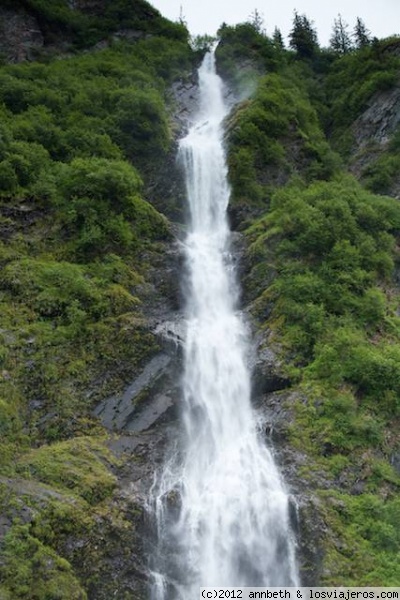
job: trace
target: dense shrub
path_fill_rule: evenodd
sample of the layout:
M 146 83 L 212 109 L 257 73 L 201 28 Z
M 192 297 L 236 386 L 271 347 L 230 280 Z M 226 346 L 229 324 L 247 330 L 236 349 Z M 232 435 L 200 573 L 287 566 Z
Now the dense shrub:
M 328 73 L 324 84 L 326 96 L 330 109 L 327 114 L 326 127 L 336 148 L 344 154 L 348 154 L 351 148 L 351 141 L 346 141 L 348 137 L 346 130 L 357 117 L 366 109 L 368 100 L 372 97 L 375 92 L 381 92 L 392 88 L 397 84 L 400 60 L 396 53 L 385 50 L 385 41 L 376 43 L 362 48 L 355 52 L 346 54 L 334 61 Z
M 43 63 L 28 62 L 17 65 L 2 65 L 0 72 L 0 438 L 0 512 L 7 520 L 0 553 L 0 597 L 13 600 L 54 598 L 84 600 L 103 567 L 94 540 L 100 535 L 100 520 L 118 541 L 122 530 L 130 533 L 132 524 L 124 523 L 112 497 L 116 479 L 110 470 L 115 464 L 107 448 L 108 438 L 100 422 L 93 417 L 93 407 L 102 399 L 120 392 L 159 348 L 143 307 L 148 307 L 152 269 L 163 260 L 164 240 L 171 234 L 168 221 L 144 197 L 145 182 L 152 179 L 171 143 L 167 89 L 174 78 L 190 71 L 195 55 L 187 43 L 187 28 L 164 20 L 145 0 L 105 2 L 102 16 L 73 10 L 68 0 L 6 0 L 14 12 L 18 3 L 36 17 L 44 34 Z M 130 43 L 112 39 L 112 33 L 120 28 L 139 30 L 139 38 Z M 82 576 L 82 558 L 93 543 L 96 559 L 88 560 L 91 582 Z M 88 46 L 105 39 L 108 49 L 72 54 L 80 46 Z M 70 540 L 84 551 L 67 561 L 64 557 Z M 52 45 L 61 46 L 66 54 L 51 61 Z
M 229 173 L 233 188 L 232 204 L 258 204 L 262 207 L 262 198 L 268 196 L 271 187 L 286 181 L 295 173 L 302 173 L 308 180 L 319 179 L 327 179 L 339 168 L 339 161 L 329 148 L 321 130 L 316 112 L 312 107 L 305 90 L 296 83 L 292 73 L 288 71 L 285 75 L 272 73 L 263 77 L 260 81 L 254 98 L 240 105 L 229 123 L 230 132 Z

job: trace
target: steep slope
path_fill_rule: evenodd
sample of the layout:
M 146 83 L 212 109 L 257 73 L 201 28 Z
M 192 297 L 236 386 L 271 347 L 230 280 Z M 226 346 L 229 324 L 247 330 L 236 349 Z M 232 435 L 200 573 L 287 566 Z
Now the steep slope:
M 198 57 L 189 47 L 185 27 L 167 22 L 147 2 L 88 0 L 3 2 L 0 13 L 4 62 L 25 62 L 0 68 L 0 434 L 0 597 L 9 600 L 50 598 L 104 600 L 146 598 L 146 555 L 152 547 L 142 509 L 154 470 L 162 460 L 167 438 L 178 435 L 174 418 L 180 357 L 178 223 L 182 220 L 181 189 L 173 145 L 195 100 L 193 69 Z M 399 579 L 399 440 L 400 349 L 398 242 L 400 227 L 399 202 L 378 193 L 398 195 L 398 40 L 382 41 L 342 57 L 323 52 L 302 60 L 248 24 L 222 28 L 217 65 L 239 100 L 226 123 L 232 199 L 230 211 L 242 254 L 243 301 L 255 333 L 254 399 L 298 504 L 299 516 L 292 515 L 300 540 L 299 556 L 304 584 L 395 585 Z M 182 103 L 177 111 L 172 94 Z
M 367 163 L 377 158 L 368 151 L 385 120 L 385 139 L 380 140 L 384 148 L 395 149 L 398 129 L 394 99 L 398 96 L 399 58 L 386 41 L 342 58 L 322 53 L 314 61 L 296 59 L 293 54 L 276 47 L 274 61 L 270 42 L 255 30 L 251 41 L 248 25 L 221 30 L 222 38 L 235 39 L 236 60 L 257 78 L 257 92 L 238 106 L 228 125 L 230 175 L 233 192 L 233 221 L 243 231 L 246 246 L 243 273 L 245 301 L 260 339 L 258 386 L 262 412 L 272 439 L 280 450 L 282 465 L 297 495 L 300 509 L 301 550 L 304 582 L 338 585 L 395 585 L 399 578 L 398 557 L 400 542 L 397 524 L 399 509 L 399 411 L 400 353 L 399 289 L 396 281 L 400 219 L 400 206 L 396 200 L 367 192 L 344 170 L 347 163 L 354 169 L 362 154 Z M 243 78 L 232 77 L 231 48 L 223 43 L 219 49 L 221 65 L 240 92 Z M 374 109 L 379 118 L 360 135 L 360 128 Z M 276 376 L 264 377 L 269 368 Z M 331 151 L 329 142 L 342 156 Z
M 396 38 L 390 38 L 361 49 L 356 53 L 344 56 L 334 63 L 325 83 L 327 97 L 330 97 L 330 118 L 327 123 L 327 128 L 334 144 L 348 162 L 351 172 L 369 189 L 378 193 L 391 195 L 397 197 L 399 193 L 398 169 L 399 165 L 398 140 L 400 120 L 399 104 L 400 90 L 400 41 Z
M 0 51 L 7 62 L 16 62 L 39 59 L 65 52 L 72 52 L 98 44 L 102 46 L 109 45 L 113 40 L 126 39 L 134 41 L 155 35 L 186 42 L 188 34 L 185 28 L 162 17 L 159 12 L 145 0 L 120 0 L 112 2 L 105 0 L 74 0 L 70 2 L 66 0 L 4 0 L 0 9 Z
M 150 417 L 143 413 L 142 425 L 121 438 L 109 432 L 122 426 L 114 418 L 122 408 L 116 408 L 109 420 L 97 418 L 99 403 L 111 397 L 124 398 L 128 424 L 132 413 L 141 414 L 161 377 L 166 388 L 168 359 L 153 329 L 176 308 L 178 291 L 175 272 L 177 263 L 171 224 L 153 205 L 167 210 L 168 199 L 156 190 L 173 188 L 170 181 L 162 184 L 158 176 L 160 165 L 169 164 L 170 179 L 177 170 L 171 158 L 178 125 L 172 121 L 173 99 L 169 89 L 176 78 L 191 77 L 194 56 L 187 43 L 187 30 L 166 21 L 144 1 L 111 5 L 122 13 L 92 32 L 96 40 L 121 26 L 142 28 L 141 39 L 114 41 L 112 47 L 79 55 L 12 66 L 4 65 L 0 71 L 1 137 L 0 148 L 0 364 L 0 506 L 0 598 L 13 600 L 55 598 L 75 599 L 142 598 L 146 587 L 145 560 L 138 531 L 143 521 L 139 495 L 130 490 L 131 482 L 151 475 L 151 451 L 143 462 L 143 449 L 163 444 L 156 436 L 139 435 L 155 420 L 153 404 Z M 74 16 L 66 2 L 23 2 L 24 10 L 38 21 L 45 44 L 67 40 L 76 43 L 75 30 L 68 20 Z M 102 10 L 102 3 L 81 2 L 78 7 Z M 86 22 L 77 11 L 78 24 L 94 27 L 91 11 Z M 166 399 L 157 405 L 160 415 L 169 405 Z M 15 12 L 15 2 L 6 10 Z M 171 191 L 169 201 L 177 204 Z

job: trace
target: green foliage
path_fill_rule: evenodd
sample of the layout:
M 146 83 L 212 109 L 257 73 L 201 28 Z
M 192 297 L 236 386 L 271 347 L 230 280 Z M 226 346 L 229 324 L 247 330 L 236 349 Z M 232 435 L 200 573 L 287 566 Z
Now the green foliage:
M 90 11 L 83 12 L 74 8 L 65 0 L 18 0 L 28 11 L 35 15 L 44 30 L 46 42 L 51 43 L 59 42 L 60 37 L 65 39 L 78 48 L 91 46 L 121 29 L 132 29 L 140 32 L 142 36 L 146 34 L 161 35 L 180 41 L 187 41 L 188 37 L 187 29 L 181 24 L 173 23 L 162 17 L 159 12 L 144 0 L 136 0 L 132 2 L 125 0 L 119 0 L 101 5 L 101 13 L 96 7 Z
M 392 280 L 398 258 L 399 202 L 371 194 L 349 177 L 340 175 L 341 162 L 326 140 L 322 128 L 344 158 L 353 145 L 350 126 L 363 110 L 374 93 L 397 86 L 399 59 L 395 51 L 399 41 L 369 43 L 368 34 L 359 19 L 356 35 L 358 50 L 350 52 L 350 41 L 343 21 L 336 22 L 337 52 L 320 49 L 311 22 L 296 15 L 291 43 L 297 54 L 286 52 L 276 38 L 274 45 L 278 52 L 266 68 L 251 28 L 221 28 L 227 42 L 218 52 L 223 71 L 235 82 L 253 64 L 253 78 L 244 99 L 228 120 L 228 165 L 232 188 L 231 211 L 234 225 L 244 229 L 248 244 L 244 272 L 245 296 L 253 315 L 282 361 L 282 368 L 295 389 L 282 392 L 282 402 L 293 419 L 287 430 L 289 444 L 308 456 L 300 475 L 320 498 L 322 517 L 327 528 L 323 541 L 323 585 L 395 585 L 398 574 L 399 539 L 394 530 L 398 508 L 395 499 L 400 480 L 391 463 L 400 446 L 396 428 L 400 414 L 400 320 L 397 314 L 399 293 Z M 363 180 L 373 192 L 385 193 L 397 188 L 399 137 L 395 135 L 386 152 L 364 171 Z
M 395 500 L 400 481 L 390 459 L 398 452 L 399 439 L 395 430 L 400 414 L 400 321 L 396 313 L 399 295 L 392 288 L 396 240 L 400 225 L 400 206 L 394 199 L 374 196 L 349 177 L 341 177 L 329 182 L 316 182 L 308 186 L 297 180 L 273 193 L 269 212 L 253 223 L 246 233 L 249 243 L 246 281 L 247 293 L 253 301 L 253 314 L 267 331 L 287 364 L 286 373 L 298 386 L 289 405 L 294 417 L 288 428 L 288 442 L 308 457 L 301 476 L 322 498 L 322 513 L 329 530 L 324 538 L 324 572 L 321 582 L 326 585 L 340 585 L 345 581 L 357 585 L 394 585 L 399 545 L 393 526 L 397 507 Z M 380 512 L 368 515 L 369 501 L 380 506 Z M 337 487 L 341 490 L 340 499 L 335 496 Z
M 202 35 L 196 35 L 191 38 L 191 45 L 193 49 L 197 52 L 204 53 L 210 51 L 213 46 L 217 41 L 215 37 L 207 34 Z
M 284 75 L 270 74 L 262 78 L 253 99 L 239 106 L 229 124 L 230 132 L 229 172 L 233 188 L 232 202 L 234 206 L 244 204 L 260 205 L 272 186 L 288 180 L 291 174 L 302 172 L 307 179 L 328 178 L 338 169 L 338 161 L 326 142 L 320 128 L 316 112 L 312 107 L 305 91 L 297 84 L 293 73 L 289 69 Z
M 9 160 L 4 160 L 0 162 L 0 172 L 1 190 L 1 194 L 4 195 L 15 193 L 18 188 L 18 179 L 17 175 L 13 166 Z
M 331 48 L 336 52 L 340 54 L 345 54 L 351 51 L 352 47 L 351 37 L 348 31 L 348 25 L 342 18 L 340 14 L 334 21 L 333 31 L 330 40 Z
M 349 152 L 351 145 L 342 141 L 346 138 L 346 130 L 367 106 L 367 102 L 375 92 L 391 89 L 397 83 L 400 60 L 396 53 L 385 51 L 384 41 L 369 45 L 363 45 L 357 52 L 347 53 L 333 63 L 327 75 L 324 85 L 326 95 L 330 108 L 326 125 L 336 148 L 345 154 Z
M 70 253 L 80 261 L 113 251 L 138 250 L 143 235 L 152 240 L 164 238 L 168 233 L 165 220 L 141 198 L 141 179 L 134 167 L 122 161 L 128 156 L 141 168 L 148 164 L 150 155 L 160 157 L 168 150 L 171 139 L 163 97 L 164 83 L 162 77 L 171 78 L 177 67 L 190 59 L 189 46 L 163 38 L 154 38 L 129 46 L 123 44 L 107 51 L 46 65 L 23 65 L 4 69 L 0 76 L 0 99 L 4 101 L 2 146 L 0 152 L 1 196 L 33 199 L 48 207 L 56 208 L 60 224 L 69 243 Z M 121 61 L 126 61 L 128 66 L 121 67 Z
M 316 31 L 311 21 L 304 15 L 299 15 L 295 10 L 292 29 L 289 35 L 289 43 L 291 48 L 295 50 L 299 58 L 312 58 L 318 49 L 318 40 Z
M 111 494 L 115 486 L 115 478 L 107 468 L 107 461 L 111 464 L 116 461 L 103 445 L 102 440 L 91 438 L 80 437 L 73 440 L 56 443 L 33 450 L 29 453 L 24 455 L 16 465 L 16 472 L 22 474 L 25 478 L 32 477 L 36 480 L 66 492 L 71 492 L 82 498 L 90 504 L 96 504 Z
M 0 75 L 0 102 L 4 103 L 3 109 L 6 133 L 2 154 L 7 150 L 7 144 L 12 138 L 43 145 L 55 161 L 68 161 L 77 156 L 101 156 L 105 158 L 121 158 L 121 151 L 117 145 L 121 145 L 125 154 L 142 165 L 149 153 L 162 154 L 169 147 L 170 139 L 166 109 L 163 96 L 164 80 L 169 81 L 175 76 L 178 68 L 190 67 L 191 53 L 188 45 L 163 38 L 151 38 L 132 45 L 124 44 L 115 44 L 112 49 L 64 61 L 56 61 L 46 66 L 33 64 L 5 68 Z
M 322 501 L 326 503 L 325 518 L 329 526 L 342 541 L 342 552 L 332 545 L 326 545 L 326 569 L 329 574 L 324 581 L 324 585 L 336 585 L 345 580 L 349 585 L 368 586 L 396 586 L 400 573 L 397 557 L 400 550 L 400 539 L 398 533 L 397 521 L 400 507 L 398 498 L 391 498 L 387 500 L 374 494 L 363 494 L 359 496 L 350 495 L 338 492 L 326 494 L 321 493 Z
M 219 42 L 216 52 L 219 72 L 235 87 L 240 95 L 246 97 L 255 87 L 255 83 L 260 73 L 276 70 L 280 56 L 280 49 L 261 31 L 253 23 L 247 22 L 233 27 L 223 24 L 218 32 Z M 243 68 L 237 69 L 238 62 L 243 64 Z
M 123 148 L 128 156 L 134 157 L 141 163 L 151 156 L 155 158 L 159 154 L 165 152 L 168 148 L 170 139 L 169 138 L 168 124 L 162 99 L 156 91 L 144 91 L 133 88 L 127 88 L 118 93 L 112 100 L 115 105 L 113 116 L 114 125 L 116 129 L 111 135 L 118 145 Z
M 71 308 L 79 309 L 87 317 L 95 320 L 106 313 L 109 308 L 105 297 L 102 292 L 105 286 L 104 281 L 94 279 L 89 277 L 86 269 L 77 265 L 56 261 L 47 261 L 33 260 L 28 258 L 9 263 L 4 269 L 1 278 L 2 288 L 9 289 L 15 297 L 25 301 L 40 317 L 52 319 L 61 324 L 71 324 Z
M 134 217 L 133 200 L 141 191 L 142 181 L 137 171 L 126 162 L 92 157 L 94 158 L 78 158 L 73 160 L 69 166 L 60 171 L 60 189 L 63 200 L 68 207 L 68 211 L 74 211 L 74 202 L 79 198 L 86 198 L 86 206 L 90 207 L 91 200 L 94 207 L 101 213 L 101 207 L 103 202 L 106 214 L 100 214 L 100 218 L 105 218 L 108 211 L 123 213 L 128 217 Z
M 0 420 L 4 439 L 23 443 L 22 428 L 27 423 L 30 437 L 39 441 L 69 438 L 94 426 L 85 422 L 90 411 L 91 402 L 82 397 L 91 379 L 101 375 L 95 373 L 115 369 L 116 363 L 123 379 L 125 370 L 135 369 L 155 348 L 154 338 L 144 326 L 140 311 L 141 301 L 133 293 L 144 283 L 144 279 L 125 261 L 115 255 L 106 255 L 101 262 L 83 265 L 53 259 L 17 257 L 8 261 L 3 268 L 0 286 L 0 329 L 4 332 L 1 346 L 3 377 L 0 381 L 0 393 L 4 401 L 1 405 Z M 30 402 L 39 406 L 35 411 L 27 412 L 26 405 Z M 118 373 L 113 385 L 118 385 Z
M 4 555 L 5 561 L 0 568 L 4 588 L 9 596 L 4 596 L 18 600 L 87 600 L 87 595 L 73 572 L 71 565 L 38 539 L 30 534 L 28 526 L 16 525 L 6 534 L 4 542 Z
M 22 425 L 19 412 L 19 408 L 17 402 L 8 402 L 0 397 L 0 433 L 3 439 L 8 438 L 15 439 L 15 434 L 19 433 Z
M 272 339 L 280 344 L 282 358 L 296 367 L 300 393 L 291 407 L 295 417 L 287 433 L 291 444 L 309 456 L 302 475 L 312 488 L 330 487 L 329 491 L 319 489 L 322 515 L 328 530 L 322 542 L 324 549 L 324 570 L 321 583 L 327 585 L 394 585 L 398 576 L 398 556 L 400 541 L 395 524 L 399 509 L 396 495 L 400 482 L 398 474 L 390 463 L 390 457 L 398 451 L 398 437 L 393 427 L 400 417 L 400 322 L 394 311 L 398 304 L 398 294 L 391 289 L 397 235 L 400 227 L 400 207 L 394 199 L 374 196 L 349 177 L 342 177 L 330 182 L 318 182 L 308 186 L 299 180 L 279 190 L 272 196 L 270 211 L 248 229 L 249 253 L 248 289 L 254 299 L 253 313 L 272 333 Z
M 145 1 L 106 3 L 102 32 L 94 26 L 96 17 L 72 11 L 66 1 L 26 1 L 38 17 L 51 43 L 51 31 L 57 32 L 57 41 L 73 40 L 75 45 L 89 45 L 119 27 L 138 27 L 154 36 L 131 43 L 114 41 L 108 49 L 59 59 L 52 62 L 2 66 L 0 80 L 0 474 L 7 479 L 4 496 L 0 485 L 0 506 L 10 528 L 1 545 L 0 596 L 14 600 L 85 599 L 90 579 L 100 578 L 101 568 L 96 551 L 91 561 L 87 550 L 104 511 L 107 516 L 105 528 L 115 530 L 111 518 L 115 478 L 111 471 L 117 465 L 109 453 L 103 427 L 92 415 L 93 406 L 100 400 L 123 389 L 158 349 L 142 306 L 148 306 L 151 271 L 160 260 L 171 229 L 167 220 L 144 197 L 144 189 L 172 144 L 165 91 L 177 74 L 191 66 L 194 54 L 186 42 L 187 31 L 164 20 Z M 78 540 L 83 531 L 85 543 L 68 556 L 71 537 Z M 82 555 L 87 559 L 90 578 L 80 579 Z M 18 497 L 11 493 L 16 486 Z
M 343 179 L 336 182 L 314 184 L 304 190 L 294 185 L 276 192 L 272 199 L 270 214 L 248 231 L 256 244 L 268 244 L 267 256 L 274 252 L 274 266 L 279 276 L 263 295 L 264 302 L 275 299 L 274 314 L 280 323 L 284 318 L 285 339 L 290 346 L 298 350 L 300 359 L 309 362 L 314 355 L 316 341 L 342 319 L 349 320 L 372 331 L 381 327 L 387 308 L 387 302 L 383 293 L 376 287 L 378 282 L 389 278 L 393 268 L 392 252 L 394 247 L 394 239 L 392 235 L 400 225 L 400 210 L 395 202 L 389 199 L 375 197 L 364 191 L 351 179 Z M 268 228 L 264 234 L 264 226 Z
M 276 48 L 283 50 L 284 48 L 284 42 L 282 34 L 279 28 L 275 26 L 273 34 L 273 42 Z
M 390 193 L 393 184 L 398 176 L 400 168 L 400 149 L 398 146 L 399 133 L 393 137 L 392 142 L 387 150 L 382 153 L 379 157 L 365 168 L 363 169 L 362 176 L 363 182 L 367 188 L 376 193 L 383 194 Z
M 357 16 L 356 24 L 354 28 L 353 36 L 355 39 L 356 46 L 358 49 L 362 48 L 371 44 L 371 32 L 367 28 L 365 24 L 361 18 Z

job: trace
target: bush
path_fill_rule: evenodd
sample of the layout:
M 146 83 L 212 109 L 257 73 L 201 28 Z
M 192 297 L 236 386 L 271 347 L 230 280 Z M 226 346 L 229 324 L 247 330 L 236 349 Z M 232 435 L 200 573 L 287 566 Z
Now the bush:
M 266 302 L 270 307 L 268 325 L 280 332 L 284 346 L 296 364 L 308 367 L 305 373 L 313 378 L 324 380 L 334 387 L 349 383 L 366 397 L 387 399 L 381 409 L 389 414 L 398 414 L 398 405 L 394 399 L 399 393 L 399 373 L 396 367 L 397 347 L 390 339 L 393 329 L 391 322 L 387 317 L 391 310 L 388 299 L 381 285 L 390 280 L 394 267 L 393 254 L 395 246 L 394 235 L 400 228 L 400 208 L 397 202 L 388 198 L 377 198 L 364 190 L 351 178 L 344 178 L 330 183 L 320 182 L 305 188 L 296 184 L 290 185 L 276 192 L 272 197 L 270 213 L 249 229 L 247 234 L 252 242 L 248 253 L 253 268 L 249 278 L 256 282 L 252 292 L 258 296 L 256 303 L 257 314 L 262 314 L 262 307 Z M 257 263 L 261 260 L 269 262 L 269 270 L 275 273 L 274 280 L 268 280 L 268 270 L 263 272 Z M 368 335 L 382 334 L 386 331 L 387 340 L 372 344 L 368 341 Z
M 129 88 L 116 94 L 114 99 L 115 107 L 112 118 L 117 128 L 115 133 L 111 132 L 111 136 L 119 145 L 123 147 L 126 153 L 140 163 L 150 155 L 155 156 L 166 151 L 169 143 L 169 130 L 164 106 L 158 94 L 154 91 L 142 91 L 137 89 Z
M 17 465 L 17 472 L 22 473 L 25 477 L 33 476 L 37 480 L 47 484 L 53 485 L 62 490 L 71 492 L 80 497 L 90 504 L 96 504 L 111 494 L 115 486 L 115 478 L 106 467 L 107 462 L 112 461 L 112 456 L 106 449 L 99 439 L 81 437 L 76 439 L 57 443 L 34 450 L 24 456 Z
M 349 53 L 334 61 L 326 79 L 325 91 L 330 107 L 326 125 L 336 148 L 344 154 L 348 154 L 352 145 L 344 143 L 347 127 L 366 109 L 368 101 L 374 93 L 393 88 L 398 80 L 399 59 L 394 52 L 384 52 L 384 41 L 359 49 L 357 52 Z
M 257 91 L 253 99 L 239 105 L 229 123 L 229 174 L 233 189 L 232 204 L 237 207 L 249 200 L 257 206 L 258 199 L 270 195 L 271 188 L 289 180 L 291 174 L 302 172 L 307 180 L 317 178 L 328 179 L 339 169 L 339 161 L 330 149 L 322 134 L 316 113 L 310 103 L 306 93 L 296 82 L 290 70 L 286 75 L 271 73 L 260 79 Z

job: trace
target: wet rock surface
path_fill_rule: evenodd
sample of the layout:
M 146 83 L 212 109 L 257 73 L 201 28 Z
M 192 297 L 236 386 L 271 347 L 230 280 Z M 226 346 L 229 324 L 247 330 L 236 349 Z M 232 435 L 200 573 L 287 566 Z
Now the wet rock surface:
M 250 367 L 253 374 L 253 392 L 255 397 L 259 397 L 263 394 L 285 389 L 290 386 L 290 381 L 284 373 L 282 363 L 273 347 L 268 345 L 265 333 L 259 333 L 254 336 L 252 358 Z
M 173 389 L 169 389 L 163 382 L 163 378 L 168 378 L 168 369 L 172 360 L 166 353 L 160 353 L 151 359 L 137 378 L 132 381 L 122 394 L 103 400 L 95 409 L 93 414 L 98 417 L 106 428 L 113 431 L 138 432 L 146 430 L 158 420 L 173 404 Z M 163 390 L 157 392 L 157 388 Z
M 197 73 L 194 72 L 187 77 L 176 82 L 171 86 L 171 95 L 177 108 L 172 117 L 175 127 L 175 131 L 179 132 L 179 135 L 186 133 L 190 126 L 193 116 L 199 107 L 198 78 Z
M 290 513 L 292 530 L 296 536 L 297 544 L 297 557 L 302 585 L 318 586 L 322 575 L 323 557 L 323 539 L 326 533 L 326 526 L 321 515 L 319 500 L 310 490 L 307 482 L 301 475 L 302 469 L 308 464 L 309 458 L 306 453 L 292 446 L 289 441 L 290 429 L 294 426 L 295 418 L 294 406 L 301 398 L 301 393 L 292 389 L 260 394 L 257 401 L 257 411 L 259 426 L 264 437 L 284 478 L 290 495 L 291 509 Z M 320 488 L 329 488 L 332 482 L 326 479 L 325 474 L 321 472 L 318 476 Z

